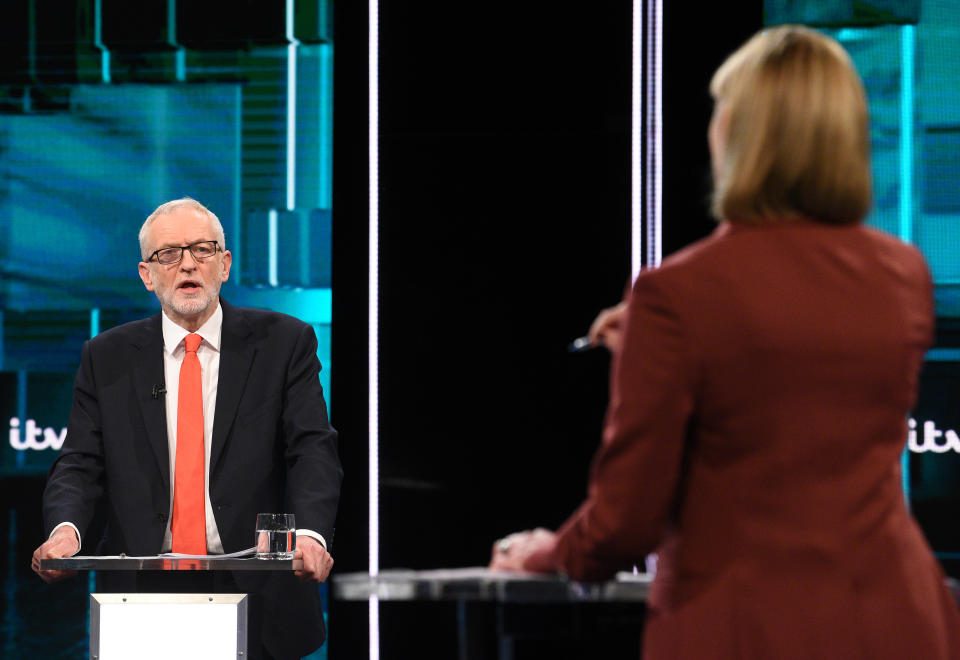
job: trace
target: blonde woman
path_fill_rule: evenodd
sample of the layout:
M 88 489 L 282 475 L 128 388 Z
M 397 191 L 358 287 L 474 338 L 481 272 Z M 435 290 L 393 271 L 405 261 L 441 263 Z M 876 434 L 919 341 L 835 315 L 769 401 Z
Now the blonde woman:
M 577 579 L 604 579 L 659 547 L 660 567 L 651 593 L 644 642 L 644 659 L 763 658 L 960 658 L 960 615 L 944 583 L 944 576 L 903 500 L 899 460 L 906 438 L 906 415 L 914 404 L 918 372 L 933 331 L 932 285 L 925 261 L 916 249 L 860 224 L 871 205 L 868 113 L 862 84 L 840 44 L 807 28 L 785 26 L 758 33 L 721 65 L 710 84 L 716 107 L 708 132 L 715 187 L 713 210 L 720 223 L 715 233 L 639 276 L 623 308 L 603 323 L 620 327 L 604 439 L 593 464 L 587 499 L 556 533 L 540 530 L 515 534 L 494 545 L 493 569 L 565 573 Z

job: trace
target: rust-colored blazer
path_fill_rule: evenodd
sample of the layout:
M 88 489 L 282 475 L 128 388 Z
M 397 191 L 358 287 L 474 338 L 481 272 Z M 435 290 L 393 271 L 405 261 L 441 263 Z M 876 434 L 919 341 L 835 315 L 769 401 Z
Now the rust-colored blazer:
M 724 658 L 935 659 L 960 657 L 960 615 L 944 583 L 944 575 L 904 503 L 899 458 L 906 439 L 906 416 L 914 403 L 920 364 L 933 335 L 932 286 L 926 264 L 917 250 L 865 226 L 833 227 L 809 221 L 753 227 L 724 224 L 712 235 L 638 277 L 630 296 L 624 346 L 614 363 L 611 397 L 603 443 L 594 461 L 587 500 L 559 530 L 556 548 L 550 555 L 531 558 L 530 568 L 560 570 L 580 579 L 609 577 L 660 546 L 660 569 L 654 583 L 644 641 L 645 660 Z

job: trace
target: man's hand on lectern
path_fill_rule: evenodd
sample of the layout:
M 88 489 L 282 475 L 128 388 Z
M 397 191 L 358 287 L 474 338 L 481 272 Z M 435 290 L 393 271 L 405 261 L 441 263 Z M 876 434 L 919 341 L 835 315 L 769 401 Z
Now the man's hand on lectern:
M 51 559 L 74 556 L 79 550 L 79 541 L 73 528 L 66 525 L 57 529 L 46 542 L 36 549 L 33 554 L 31 566 L 41 579 L 48 583 L 54 582 L 70 576 L 76 575 L 76 571 L 58 570 L 40 570 L 40 559 Z
M 294 559 L 303 559 L 303 569 L 295 571 L 295 575 L 303 581 L 323 582 L 327 579 L 334 562 L 332 557 L 323 546 L 323 545 L 313 538 L 305 535 L 298 535 Z

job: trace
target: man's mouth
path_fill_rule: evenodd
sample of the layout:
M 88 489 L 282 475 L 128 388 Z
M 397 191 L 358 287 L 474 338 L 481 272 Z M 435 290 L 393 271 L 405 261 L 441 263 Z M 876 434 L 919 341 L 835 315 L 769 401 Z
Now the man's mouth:
M 199 283 L 191 280 L 188 280 L 183 282 L 178 285 L 178 289 L 186 293 L 191 293 L 199 291 L 201 287 Z

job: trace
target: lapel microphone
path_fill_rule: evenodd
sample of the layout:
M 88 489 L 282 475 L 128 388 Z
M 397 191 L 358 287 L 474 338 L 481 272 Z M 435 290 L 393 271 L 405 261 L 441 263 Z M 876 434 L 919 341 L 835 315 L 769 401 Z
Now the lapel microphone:
M 152 398 L 157 400 L 159 396 L 166 393 L 166 388 L 161 386 L 153 385 L 152 392 Z

